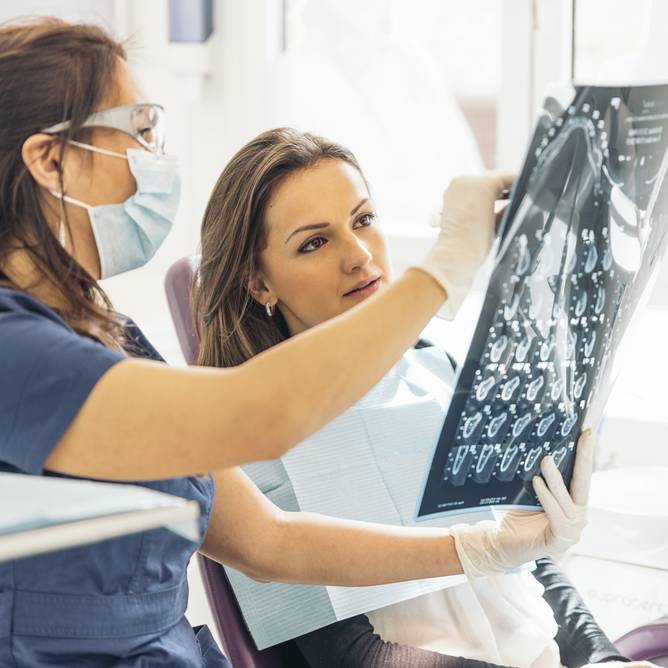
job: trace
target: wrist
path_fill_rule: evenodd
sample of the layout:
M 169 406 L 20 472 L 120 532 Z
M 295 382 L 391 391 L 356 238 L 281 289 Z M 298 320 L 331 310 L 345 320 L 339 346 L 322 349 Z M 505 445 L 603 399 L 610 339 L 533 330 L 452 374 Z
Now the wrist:
M 426 267 L 419 264 L 408 266 L 404 274 L 407 279 L 413 281 L 419 281 L 419 289 L 426 290 L 430 293 L 441 303 L 448 298 L 447 289 L 440 280 Z

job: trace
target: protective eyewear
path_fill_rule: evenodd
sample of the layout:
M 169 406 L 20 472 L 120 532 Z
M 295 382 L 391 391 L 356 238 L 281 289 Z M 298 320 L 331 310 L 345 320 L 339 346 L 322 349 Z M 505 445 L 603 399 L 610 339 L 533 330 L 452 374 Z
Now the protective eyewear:
M 115 129 L 130 135 L 143 147 L 157 154 L 162 154 L 164 150 L 166 127 L 165 111 L 161 105 L 148 103 L 116 107 L 92 113 L 80 127 L 101 127 Z M 44 129 L 43 133 L 57 133 L 70 128 L 71 121 L 65 121 Z

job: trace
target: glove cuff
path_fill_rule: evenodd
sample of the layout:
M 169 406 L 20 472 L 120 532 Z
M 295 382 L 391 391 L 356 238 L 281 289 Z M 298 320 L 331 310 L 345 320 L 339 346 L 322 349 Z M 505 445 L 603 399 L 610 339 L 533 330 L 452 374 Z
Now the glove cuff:
M 429 255 L 424 261 L 409 266 L 408 269 L 417 269 L 428 274 L 437 281 L 446 292 L 446 300 L 438 312 L 438 316 L 446 320 L 454 320 L 470 288 L 470 283 L 464 286 L 457 285 L 440 269 L 436 263 L 429 261 Z
M 492 521 L 483 521 L 473 525 L 463 524 L 452 526 L 450 530 L 454 538 L 455 548 L 465 575 L 470 579 L 479 578 L 491 575 L 495 575 L 507 572 L 507 568 L 497 557 L 498 548 L 494 546 L 492 538 L 494 532 L 499 531 L 496 523 Z

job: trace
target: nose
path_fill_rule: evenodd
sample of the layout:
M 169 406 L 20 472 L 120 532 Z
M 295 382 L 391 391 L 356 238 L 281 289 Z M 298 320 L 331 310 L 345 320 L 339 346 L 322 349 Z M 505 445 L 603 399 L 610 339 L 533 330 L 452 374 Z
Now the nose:
M 371 262 L 373 256 L 366 243 L 355 234 L 351 233 L 344 239 L 344 250 L 342 258 L 342 263 L 343 271 L 347 273 L 353 273 L 364 267 Z

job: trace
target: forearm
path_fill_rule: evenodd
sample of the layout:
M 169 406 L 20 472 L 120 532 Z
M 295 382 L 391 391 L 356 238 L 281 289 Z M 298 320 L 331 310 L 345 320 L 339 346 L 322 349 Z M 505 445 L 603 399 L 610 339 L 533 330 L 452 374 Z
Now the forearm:
M 498 665 L 458 656 L 446 655 L 411 646 L 385 641 L 377 634 L 366 615 L 359 615 L 335 623 L 297 638 L 294 641 L 310 666 L 321 668 L 377 668 L 386 667 L 435 668 L 504 668 Z
M 354 586 L 376 585 L 415 579 L 463 574 L 453 541 L 447 529 L 401 527 L 343 520 L 313 513 L 282 513 L 277 522 L 271 542 L 271 550 L 265 551 L 266 557 L 256 564 L 254 576 L 258 579 L 291 583 Z
M 99 381 L 45 465 L 47 469 L 72 475 L 113 480 L 149 480 L 191 475 L 260 460 L 276 458 L 340 414 L 373 387 L 413 343 L 446 296 L 442 288 L 427 274 L 413 269 L 378 295 L 343 315 L 271 349 L 240 366 L 229 369 L 191 368 L 175 370 L 160 363 L 128 359 L 113 366 Z
M 445 293 L 438 283 L 426 273 L 412 269 L 377 295 L 338 317 L 297 336 L 255 357 L 240 367 L 248 383 L 256 388 L 255 401 L 259 410 L 257 428 L 263 439 L 270 430 L 271 440 L 269 456 L 276 457 L 322 427 L 355 402 L 374 386 L 397 361 L 403 352 L 412 345 L 445 298 Z
M 626 657 L 620 654 L 593 617 L 577 590 L 551 558 L 537 560 L 537 566 L 533 574 L 545 589 L 543 597 L 552 609 L 559 628 L 556 640 L 558 644 L 564 665 L 574 668 L 590 663 L 600 663 L 606 661 L 629 661 Z

